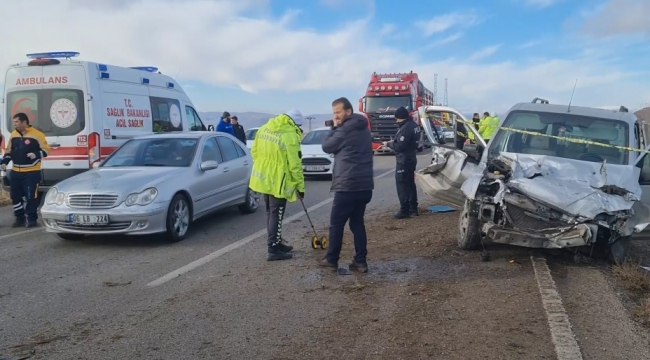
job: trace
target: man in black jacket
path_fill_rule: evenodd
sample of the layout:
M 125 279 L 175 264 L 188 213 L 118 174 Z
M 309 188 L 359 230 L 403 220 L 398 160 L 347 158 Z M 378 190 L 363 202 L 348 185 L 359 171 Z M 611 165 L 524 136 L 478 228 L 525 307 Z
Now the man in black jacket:
M 243 144 L 246 144 L 246 138 L 245 131 L 242 125 L 238 123 L 238 119 L 236 115 L 231 117 L 231 122 L 234 132 L 236 138 L 240 140 Z
M 346 98 L 339 98 L 332 103 L 334 126 L 322 144 L 323 151 L 329 154 L 334 154 L 333 176 L 331 190 L 335 193 L 331 210 L 328 251 L 326 257 L 318 263 L 322 266 L 337 269 L 342 244 L 344 228 L 348 219 L 354 239 L 355 252 L 354 261 L 350 264 L 350 269 L 362 272 L 367 272 L 367 238 L 364 221 L 366 206 L 371 200 L 374 187 L 373 172 L 373 159 L 372 140 L 368 125 L 367 119 L 361 115 L 353 113 L 352 103 Z
M 417 143 L 421 135 L 421 129 L 411 118 L 408 112 L 404 107 L 399 107 L 395 113 L 395 118 L 398 124 L 399 128 L 394 140 L 388 142 L 384 142 L 384 145 L 394 150 L 396 158 L 396 184 L 398 196 L 400 203 L 400 211 L 393 216 L 398 219 L 409 218 L 411 215 L 418 216 L 418 207 L 417 190 L 415 182 L 415 173 L 417 162 L 417 158 L 416 154 L 418 145 Z

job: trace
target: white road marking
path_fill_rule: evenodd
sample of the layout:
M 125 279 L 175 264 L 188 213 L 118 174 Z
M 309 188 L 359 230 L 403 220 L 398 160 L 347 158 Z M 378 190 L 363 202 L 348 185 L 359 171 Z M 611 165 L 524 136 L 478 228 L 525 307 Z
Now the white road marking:
M 246 237 L 209 254 L 186 265 L 163 276 L 147 284 L 146 287 L 153 287 L 161 285 L 182 275 L 208 263 L 236 249 L 241 247 L 254 240 L 266 234 L 266 229 L 262 229 Z M 283 220 L 283 226 L 290 223 L 305 216 L 305 212 L 301 211 Z M 333 201 L 333 198 L 329 198 L 308 208 L 306 212 L 311 212 L 320 208 Z M 395 171 L 394 168 L 375 177 L 374 179 L 379 179 Z
M 41 228 L 34 228 L 32 229 L 31 229 L 20 231 L 13 233 L 0 236 L 0 240 L 2 240 L 13 237 L 38 231 L 45 231 Z
M 583 360 L 580 348 L 576 340 L 566 311 L 562 303 L 562 299 L 558 292 L 545 258 L 531 256 L 531 260 L 541 296 L 542 303 L 546 314 L 553 342 L 558 360 Z

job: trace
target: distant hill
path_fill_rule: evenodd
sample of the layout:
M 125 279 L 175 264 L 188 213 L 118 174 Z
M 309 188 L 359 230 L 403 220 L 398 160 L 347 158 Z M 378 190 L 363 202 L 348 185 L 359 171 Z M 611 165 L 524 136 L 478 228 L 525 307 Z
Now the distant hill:
M 232 116 L 237 116 L 241 125 L 246 129 L 261 126 L 269 119 L 277 115 L 277 114 L 262 113 L 256 112 L 230 112 Z M 206 126 L 211 125 L 216 126 L 220 119 L 222 111 L 213 111 L 209 112 L 198 112 L 201 119 Z M 315 118 L 311 120 L 312 128 L 323 127 L 326 120 L 330 120 L 333 116 L 330 114 L 313 114 L 309 115 L 304 115 L 305 118 L 310 117 Z M 305 131 L 309 129 L 309 121 L 306 119 L 302 127 Z

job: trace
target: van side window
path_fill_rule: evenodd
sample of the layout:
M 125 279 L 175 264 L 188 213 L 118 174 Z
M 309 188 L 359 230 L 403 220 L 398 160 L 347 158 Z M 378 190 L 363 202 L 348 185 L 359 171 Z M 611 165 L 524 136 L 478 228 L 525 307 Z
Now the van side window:
M 192 131 L 206 131 L 206 129 L 201 120 L 199 116 L 193 108 L 189 106 L 186 106 L 186 114 L 188 121 L 188 126 L 191 132 Z
M 178 100 L 174 99 L 155 97 L 150 97 L 151 109 L 152 109 L 153 129 L 154 132 L 162 132 L 183 131 L 182 121 L 181 120 L 180 103 Z

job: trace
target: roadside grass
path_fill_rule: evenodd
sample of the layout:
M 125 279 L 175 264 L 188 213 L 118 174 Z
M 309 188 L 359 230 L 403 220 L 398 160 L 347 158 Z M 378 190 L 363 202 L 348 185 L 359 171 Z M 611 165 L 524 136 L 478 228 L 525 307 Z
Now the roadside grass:
M 637 260 L 629 260 L 620 265 L 616 265 L 612 266 L 612 271 L 615 278 L 622 287 L 631 293 L 637 304 L 632 313 L 643 325 L 650 326 L 650 277 L 647 270 L 641 268 L 641 262 Z

